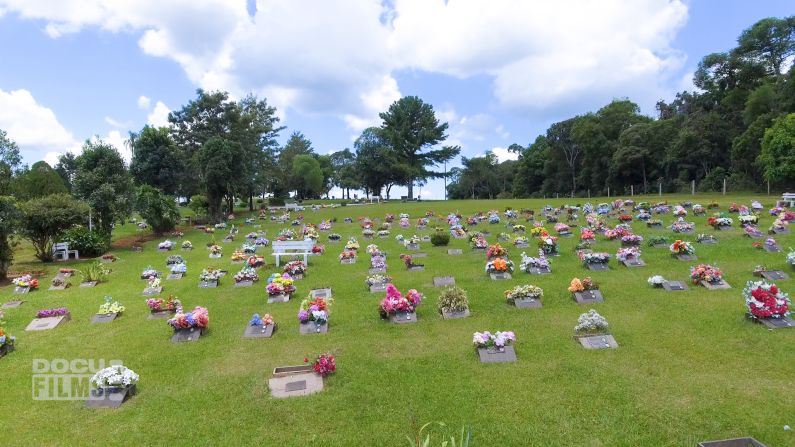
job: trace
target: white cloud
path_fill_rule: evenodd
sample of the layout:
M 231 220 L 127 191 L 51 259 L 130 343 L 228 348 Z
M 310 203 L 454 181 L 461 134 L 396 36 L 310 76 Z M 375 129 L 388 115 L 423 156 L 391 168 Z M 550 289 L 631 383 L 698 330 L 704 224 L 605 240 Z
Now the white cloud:
M 117 149 L 124 160 L 129 164 L 131 157 L 131 151 L 126 143 L 127 139 L 117 130 L 111 130 L 105 137 L 101 137 L 104 142 L 109 144 L 113 146 Z M 100 137 L 95 136 L 91 139 L 96 142 Z
M 154 108 L 149 114 L 147 118 L 147 123 L 153 126 L 157 127 L 161 127 L 168 126 L 168 116 L 171 111 L 163 102 L 159 101 L 158 100 Z
M 491 151 L 497 158 L 499 162 L 510 160 L 518 160 L 519 154 L 510 151 L 506 148 L 500 147 L 494 147 Z
M 140 109 L 145 109 L 143 110 L 149 109 L 151 103 L 151 99 L 143 95 L 140 95 L 137 101 L 137 104 Z
M 117 128 L 128 128 L 132 125 L 131 124 L 130 122 L 121 122 L 109 116 L 105 116 L 107 117 L 104 117 L 104 121 L 111 126 Z
M 34 161 L 41 159 L 41 154 L 75 148 L 80 145 L 71 133 L 60 123 L 51 109 L 38 103 L 30 92 L 23 89 L 6 92 L 0 89 L 0 128 L 6 131 L 9 137 L 17 143 L 25 160 Z
M 487 76 L 493 78 L 493 92 L 497 106 L 531 115 L 571 106 L 583 110 L 627 94 L 642 103 L 653 102 L 669 90 L 663 86 L 682 65 L 685 57 L 670 46 L 675 34 L 688 18 L 685 0 L 575 0 L 564 2 L 531 2 L 523 0 L 504 0 L 497 2 L 422 0 L 316 2 L 309 0 L 257 0 L 255 17 L 249 16 L 245 2 L 221 0 L 128 1 L 76 0 L 0 0 L 0 7 L 18 12 L 22 18 L 45 20 L 45 32 L 55 38 L 91 26 L 114 32 L 130 32 L 140 35 L 139 46 L 147 54 L 177 61 L 194 84 L 205 89 L 226 89 L 236 97 L 248 92 L 279 92 L 280 98 L 268 98 L 283 111 L 289 108 L 308 114 L 336 115 L 355 131 L 373 123 L 377 113 L 401 94 L 393 74 L 400 70 L 419 70 L 458 77 Z

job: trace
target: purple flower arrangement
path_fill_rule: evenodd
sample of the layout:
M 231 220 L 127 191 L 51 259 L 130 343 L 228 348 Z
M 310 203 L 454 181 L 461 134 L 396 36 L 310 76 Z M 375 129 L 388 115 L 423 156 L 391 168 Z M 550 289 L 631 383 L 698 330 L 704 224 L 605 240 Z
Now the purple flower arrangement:
M 69 313 L 68 309 L 64 307 L 59 308 L 49 309 L 45 309 L 39 310 L 36 314 L 36 318 L 43 318 L 56 317 L 65 315 Z

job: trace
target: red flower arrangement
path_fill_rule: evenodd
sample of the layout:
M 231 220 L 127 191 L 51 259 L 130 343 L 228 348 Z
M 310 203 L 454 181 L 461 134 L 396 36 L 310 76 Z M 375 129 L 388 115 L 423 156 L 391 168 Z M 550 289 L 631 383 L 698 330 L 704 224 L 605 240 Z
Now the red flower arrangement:
M 618 220 L 623 223 L 626 222 L 631 222 L 633 218 L 632 217 L 632 216 L 627 214 L 623 214 L 618 217 Z
M 779 290 L 775 284 L 769 284 L 763 281 L 756 282 L 750 281 L 747 286 L 743 291 L 746 299 L 746 304 L 751 317 L 761 319 L 786 317 L 789 313 L 788 307 L 789 301 L 789 297 L 784 293 Z
M 325 353 L 327 354 L 321 354 L 316 358 L 314 362 L 313 367 L 314 372 L 318 374 L 322 377 L 325 377 L 335 372 L 336 370 L 336 364 L 334 356 L 331 354 Z M 305 357 L 304 360 L 305 363 L 309 363 L 309 358 Z

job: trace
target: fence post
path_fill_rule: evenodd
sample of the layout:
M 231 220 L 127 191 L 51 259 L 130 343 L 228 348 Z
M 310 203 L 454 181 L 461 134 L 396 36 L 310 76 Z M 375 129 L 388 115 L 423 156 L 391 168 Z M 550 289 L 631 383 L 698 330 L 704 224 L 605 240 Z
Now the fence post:
M 631 185 L 631 196 L 635 197 L 634 196 L 634 185 Z
M 723 181 L 723 189 L 722 193 L 725 197 L 726 193 L 726 178 L 724 178 Z
M 607 190 L 607 196 L 609 199 L 610 195 L 610 189 L 608 185 Z
M 695 180 L 692 180 L 691 183 L 691 195 L 694 195 L 695 193 Z
M 662 194 L 662 186 L 660 181 L 658 185 L 659 189 L 659 196 L 663 195 Z

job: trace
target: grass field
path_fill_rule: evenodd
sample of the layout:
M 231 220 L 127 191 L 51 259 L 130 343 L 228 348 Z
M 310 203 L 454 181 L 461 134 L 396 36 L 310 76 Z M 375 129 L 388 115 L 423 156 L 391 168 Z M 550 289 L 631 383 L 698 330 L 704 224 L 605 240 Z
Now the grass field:
M 17 336 L 17 351 L 0 360 L 0 406 L 5 429 L 2 445 L 143 445 L 402 446 L 415 422 L 444 421 L 452 432 L 469 426 L 476 446 L 694 446 L 699 441 L 752 435 L 769 446 L 795 445 L 795 433 L 782 429 L 785 424 L 795 425 L 795 330 L 770 331 L 746 320 L 742 289 L 757 264 L 794 273 L 785 261 L 787 247 L 795 246 L 795 235 L 777 236 L 786 253 L 773 254 L 753 249 L 736 221 L 731 231 L 717 232 L 706 225 L 706 217 L 691 217 L 697 232 L 715 233 L 721 242 L 713 246 L 696 244 L 699 261 L 719 265 L 733 289 L 713 291 L 691 286 L 688 292 L 670 293 L 650 287 L 645 280 L 656 273 L 672 280 L 687 280 L 691 263 L 672 260 L 667 249 L 642 247 L 646 268 L 626 269 L 611 258 L 609 272 L 587 272 L 573 253 L 578 237 L 560 239 L 561 256 L 552 260 L 553 275 L 533 276 L 517 271 L 511 281 L 493 282 L 484 273 L 485 256 L 471 251 L 464 240 L 451 239 L 450 248 L 464 248 L 462 256 L 449 256 L 446 248 L 423 243 L 425 272 L 407 272 L 395 256 L 403 251 L 394 235 L 430 234 L 434 220 L 424 232 L 413 229 L 414 221 L 431 209 L 439 218 L 454 210 L 465 215 L 506 207 L 538 209 L 548 203 L 555 206 L 576 201 L 562 199 L 393 203 L 305 212 L 306 222 L 317 223 L 323 218 L 338 217 L 334 230 L 344 237 L 338 246 L 325 242 L 326 255 L 311 258 L 308 274 L 290 303 L 267 304 L 264 283 L 273 265 L 261 270 L 261 282 L 251 288 L 234 288 L 231 276 L 222 279 L 219 289 L 198 289 L 198 273 L 209 264 L 237 272 L 228 257 L 253 227 L 243 225 L 235 242 L 224 245 L 224 259 L 209 259 L 203 247 L 211 236 L 192 230 L 185 233 L 197 249 L 187 254 L 188 274 L 180 281 L 163 281 L 166 293 L 178 295 L 187 310 L 199 304 L 210 309 L 210 334 L 195 343 L 172 344 L 165 320 L 148 320 L 140 271 L 149 264 L 166 273 L 165 254 L 156 251 L 158 239 L 146 243 L 142 254 L 120 249 L 108 282 L 91 289 L 46 290 L 59 265 L 49 265 L 40 290 L 26 295 L 24 306 L 6 311 L 7 331 Z M 34 359 L 120 359 L 141 376 L 137 395 L 117 410 L 87 410 L 80 401 L 35 401 L 31 399 L 31 364 Z M 383 294 L 369 294 L 364 284 L 370 257 L 363 253 L 355 265 L 340 265 L 336 259 L 348 236 L 361 236 L 356 217 L 382 218 L 387 213 L 409 212 L 413 227 L 404 231 L 395 224 L 390 238 L 372 241 L 389 253 L 389 272 L 400 291 L 415 287 L 427 297 L 418 310 L 418 324 L 393 325 L 380 320 L 376 309 Z M 305 356 L 328 351 L 337 353 L 338 373 L 326 379 L 324 393 L 279 401 L 270 397 L 266 381 L 275 366 L 300 364 Z M 328 335 L 299 336 L 296 315 L 301 298 L 315 286 L 332 286 L 334 297 Z M 588 352 L 571 338 L 577 317 L 592 307 L 607 318 L 620 348 Z M 481 365 L 471 344 L 473 331 L 514 330 L 518 363 Z M 468 292 L 472 317 L 443 321 L 436 310 L 437 292 L 431 278 L 450 274 Z M 543 309 L 521 311 L 506 304 L 503 290 L 527 282 L 544 288 Z M 606 302 L 590 306 L 576 305 L 566 289 L 573 277 L 593 276 L 600 284 Z M 24 332 L 38 308 L 68 306 L 73 320 L 51 331 Z M 279 327 L 273 339 L 241 340 L 246 324 L 254 312 L 272 314 Z M 128 307 L 123 316 L 108 326 L 89 323 L 106 294 Z M 25 246 L 12 270 L 43 269 Z M 715 197 L 725 212 L 730 201 L 750 205 L 753 196 L 697 197 L 704 206 Z M 596 250 L 614 255 L 620 243 L 597 236 Z M 758 227 L 766 231 L 773 219 L 767 213 L 775 198 L 757 197 L 766 206 Z M 633 230 L 644 236 L 659 234 L 676 239 L 669 229 L 650 230 L 636 221 Z M 500 225 L 480 224 L 472 230 L 491 231 L 491 244 L 505 227 L 505 218 Z M 262 226 L 271 241 L 283 225 L 267 222 Z M 136 237 L 133 225 L 118 228 L 115 238 Z M 795 280 L 779 281 L 782 290 L 795 294 Z M 3 302 L 12 299 L 12 286 L 0 289 Z M 518 267 L 520 250 L 509 247 L 510 255 Z M 674 204 L 691 196 L 667 196 Z M 666 226 L 675 218 L 669 214 L 661 216 Z M 258 250 L 272 261 L 271 248 Z

